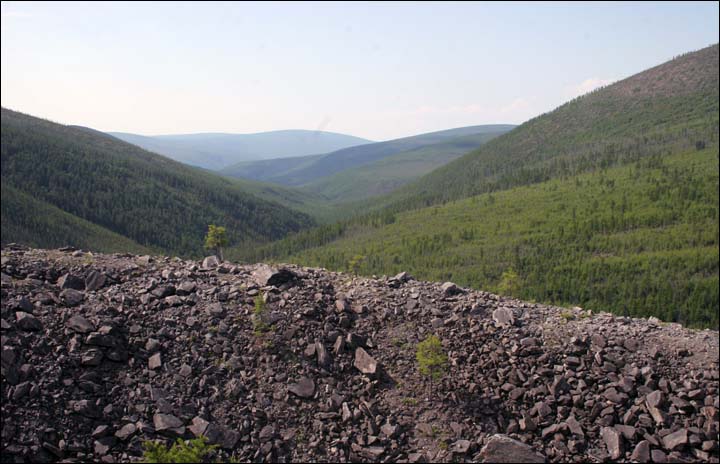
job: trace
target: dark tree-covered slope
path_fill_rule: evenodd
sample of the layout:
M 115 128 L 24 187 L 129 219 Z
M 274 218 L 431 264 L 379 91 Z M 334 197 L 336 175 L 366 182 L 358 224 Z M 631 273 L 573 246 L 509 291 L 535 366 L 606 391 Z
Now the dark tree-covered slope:
M 103 134 L 82 128 L 65 126 L 2 108 L 2 183 L 78 217 L 133 240 L 141 245 L 176 253 L 196 255 L 202 252 L 203 238 L 209 223 L 227 226 L 231 242 L 264 241 L 278 238 L 313 224 L 308 216 L 247 193 L 239 182 L 186 166 Z M 52 246 L 52 242 L 34 243 L 41 246 Z M 2 221 L 13 221 L 15 217 L 9 216 Z

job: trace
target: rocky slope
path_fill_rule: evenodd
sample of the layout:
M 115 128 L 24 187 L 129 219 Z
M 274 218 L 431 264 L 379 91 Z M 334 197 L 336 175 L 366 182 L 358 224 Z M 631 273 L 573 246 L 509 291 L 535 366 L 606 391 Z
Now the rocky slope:
M 532 304 L 444 284 L 416 281 L 404 273 L 393 278 L 368 279 L 295 266 L 273 269 L 266 266 L 204 263 L 162 257 L 93 254 L 74 250 L 38 250 L 12 246 L 2 250 L 2 462 L 134 461 L 142 457 L 142 441 L 206 435 L 221 447 L 213 458 L 247 461 L 377 461 L 381 462 L 466 461 L 512 462 L 575 461 L 718 461 L 718 333 L 711 331 L 690 331 L 673 324 Z M 432 333 L 439 337 L 449 361 L 444 377 L 434 380 L 420 374 L 415 357 L 416 345 Z M 265 296 L 265 310 L 256 316 L 255 297 Z

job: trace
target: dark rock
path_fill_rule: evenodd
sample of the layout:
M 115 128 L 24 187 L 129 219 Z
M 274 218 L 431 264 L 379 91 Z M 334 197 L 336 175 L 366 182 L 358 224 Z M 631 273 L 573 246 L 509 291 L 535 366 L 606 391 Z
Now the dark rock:
M 23 330 L 28 331 L 40 331 L 44 328 L 42 324 L 34 315 L 21 311 L 15 312 L 16 320 L 16 325 Z
M 288 391 L 302 398 L 313 398 L 315 391 L 315 385 L 312 379 L 307 377 L 303 377 L 296 383 L 290 384 L 288 387 Z
M 101 288 L 105 285 L 106 280 L 106 276 L 102 273 L 92 269 L 85 279 L 84 287 L 86 291 L 95 291 Z
M 60 298 L 63 303 L 67 306 L 71 307 L 79 305 L 84 299 L 84 293 L 74 289 L 69 288 L 64 290 L 60 293 Z
M 68 273 L 60 277 L 57 281 L 57 286 L 61 289 L 66 289 L 85 290 L 85 282 L 80 278 L 74 275 Z
M 665 449 L 672 451 L 688 443 L 688 430 L 684 428 L 677 431 L 667 435 L 662 439 Z
M 95 326 L 88 320 L 84 317 L 79 315 L 74 315 L 69 318 L 65 324 L 69 329 L 77 333 L 84 334 L 89 333 L 95 331 Z
M 650 443 L 646 440 L 642 440 L 636 445 L 634 450 L 631 456 L 631 460 L 642 463 L 650 462 Z

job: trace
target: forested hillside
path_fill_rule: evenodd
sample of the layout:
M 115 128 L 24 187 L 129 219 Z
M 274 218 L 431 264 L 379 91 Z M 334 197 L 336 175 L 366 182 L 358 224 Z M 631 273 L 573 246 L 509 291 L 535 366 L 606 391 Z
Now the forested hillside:
M 2 243 L 20 242 L 29 246 L 45 246 L 59 248 L 70 244 L 81 249 L 105 252 L 114 251 L 121 251 L 144 254 L 152 251 L 123 236 L 110 231 L 80 218 L 22 192 L 3 182 L 0 202 Z
M 313 221 L 308 216 L 249 194 L 240 183 L 198 169 L 194 169 L 92 130 L 61 125 L 2 108 L 2 185 L 27 194 L 14 196 L 15 208 L 31 208 L 21 203 L 31 197 L 134 241 L 139 245 L 186 255 L 202 254 L 203 238 L 210 223 L 226 226 L 231 243 L 277 239 L 311 225 Z M 72 245 L 83 243 L 88 239 L 79 228 L 77 237 L 54 236 L 53 228 L 34 229 L 34 222 L 14 223 L 21 217 L 9 213 L 3 194 L 3 242 L 22 241 L 30 235 L 35 246 L 55 246 L 61 238 Z
M 395 154 L 370 163 L 357 166 L 317 180 L 302 186 L 303 190 L 320 195 L 333 203 L 356 201 L 388 193 L 452 161 L 508 131 L 505 126 L 493 131 L 487 130 L 476 134 L 454 137 L 442 142 L 422 146 Z
M 688 54 L 577 98 L 546 114 L 536 117 L 505 135 L 493 140 L 476 150 L 421 178 L 371 206 L 376 208 L 390 205 L 396 211 L 419 207 L 493 191 L 535 183 L 619 164 L 630 163 L 648 156 L 661 155 L 693 147 L 696 143 L 710 145 L 718 141 L 718 44 Z

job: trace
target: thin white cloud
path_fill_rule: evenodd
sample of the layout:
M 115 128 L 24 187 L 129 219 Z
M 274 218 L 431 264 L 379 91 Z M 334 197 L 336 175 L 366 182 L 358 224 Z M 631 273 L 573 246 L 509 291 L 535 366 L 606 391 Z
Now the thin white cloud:
M 616 81 L 616 79 L 612 79 L 596 77 L 590 77 L 578 84 L 568 86 L 565 90 L 565 96 L 569 99 L 571 99 L 585 94 L 600 87 L 610 84 Z

